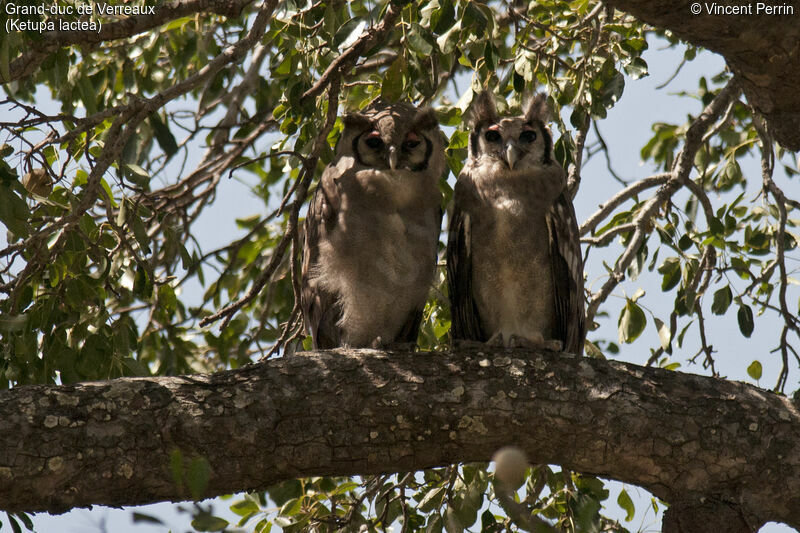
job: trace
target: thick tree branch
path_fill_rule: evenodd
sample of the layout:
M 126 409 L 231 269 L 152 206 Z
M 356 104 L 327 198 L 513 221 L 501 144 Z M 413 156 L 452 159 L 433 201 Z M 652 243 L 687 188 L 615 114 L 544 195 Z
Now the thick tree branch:
M 796 91 L 800 83 L 800 27 L 797 3 L 763 3 L 765 7 L 774 8 L 773 14 L 769 14 L 764 10 L 756 14 L 756 4 L 752 5 L 753 14 L 737 15 L 708 14 L 707 10 L 715 6 L 724 7 L 722 3 L 700 2 L 701 12 L 695 16 L 690 9 L 695 0 L 667 1 L 663 0 L 605 0 L 607 4 L 624 11 L 649 24 L 668 29 L 686 41 L 702 46 L 722 55 L 736 74 L 749 103 L 766 118 L 772 134 L 781 145 L 790 150 L 800 150 L 800 92 Z M 788 7 L 793 11 L 780 13 L 779 8 Z
M 498 448 L 510 444 L 522 447 L 533 463 L 550 463 L 639 485 L 674 505 L 697 506 L 710 501 L 732 506 L 755 527 L 772 519 L 800 527 L 800 411 L 787 398 L 741 383 L 564 354 L 522 352 L 388 353 L 366 350 L 340 350 L 280 358 L 241 369 L 204 376 L 136 378 L 61 386 L 26 386 L 0 392 L 0 508 L 11 511 L 60 511 L 93 504 L 119 506 L 191 497 L 174 479 L 169 461 L 177 449 L 185 459 L 202 458 L 210 465 L 211 477 L 201 497 L 262 488 L 289 478 L 314 475 L 349 475 L 414 470 L 463 461 L 487 461 Z

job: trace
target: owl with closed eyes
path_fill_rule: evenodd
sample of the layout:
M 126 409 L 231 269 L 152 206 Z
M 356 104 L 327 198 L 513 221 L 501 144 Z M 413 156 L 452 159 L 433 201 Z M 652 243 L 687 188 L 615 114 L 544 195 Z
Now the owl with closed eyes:
M 585 337 L 582 260 L 576 216 L 566 186 L 566 173 L 553 158 L 551 136 L 546 123 L 548 119 L 545 95 L 539 94 L 528 103 L 522 116 L 499 117 L 491 93 L 483 91 L 474 101 L 467 161 L 457 179 L 447 247 L 447 270 L 452 319 L 451 334 L 454 343 L 475 341 L 510 347 L 544 348 L 581 354 Z
M 385 104 L 377 103 L 362 111 L 345 115 L 335 158 L 324 170 L 306 216 L 302 271 L 301 304 L 307 329 L 311 334 L 315 350 L 339 347 L 381 347 L 415 344 L 424 307 L 435 273 L 442 212 L 438 182 L 445 170 L 444 140 L 434 111 L 403 103 Z

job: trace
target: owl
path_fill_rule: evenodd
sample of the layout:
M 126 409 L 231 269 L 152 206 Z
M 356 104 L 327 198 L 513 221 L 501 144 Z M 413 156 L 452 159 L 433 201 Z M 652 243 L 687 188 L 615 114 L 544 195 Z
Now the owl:
M 449 293 L 452 317 L 451 336 L 455 343 L 475 341 L 510 347 L 544 348 L 582 354 L 585 335 L 583 289 L 583 270 L 578 230 L 574 209 L 567 191 L 565 172 L 553 158 L 545 97 L 542 93 L 531 99 L 522 116 L 499 118 L 491 93 L 484 92 L 476 96 L 469 140 L 468 159 L 457 179 L 446 254 Z
M 444 138 L 433 109 L 417 108 L 407 103 L 382 104 L 378 103 L 361 112 L 346 114 L 342 120 L 344 126 L 334 159 L 325 169 L 310 205 L 304 227 L 305 236 L 302 269 L 301 304 L 307 329 L 311 335 L 315 349 L 327 349 L 341 346 L 358 347 L 381 347 L 415 344 L 424 306 L 435 274 L 442 213 L 438 182 L 445 170 Z

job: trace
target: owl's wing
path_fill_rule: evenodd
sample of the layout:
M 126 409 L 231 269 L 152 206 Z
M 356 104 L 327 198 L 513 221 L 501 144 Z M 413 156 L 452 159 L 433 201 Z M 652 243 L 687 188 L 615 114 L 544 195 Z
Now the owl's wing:
M 547 219 L 550 241 L 551 270 L 555 295 L 556 325 L 558 337 L 564 344 L 564 350 L 571 353 L 582 354 L 585 335 L 585 318 L 583 292 L 583 269 L 578 228 L 573 203 L 568 199 L 566 189 L 557 198 L 547 215 Z
M 420 325 L 423 317 L 425 303 L 423 302 L 422 306 L 412 311 L 408 316 L 397 336 L 395 342 L 402 343 L 416 343 L 418 337 Z M 432 251 L 434 264 L 438 257 L 438 238 L 435 246 Z M 441 223 L 443 216 L 443 212 L 440 207 L 438 210 L 438 219 L 437 228 L 441 228 Z
M 470 192 L 466 182 L 460 179 L 456 184 L 454 195 L 454 206 L 449 225 L 449 232 L 446 252 L 447 274 L 447 283 L 451 309 L 451 339 L 456 340 L 471 340 L 483 342 L 487 340 L 474 296 L 472 281 L 472 247 L 471 222 L 469 213 L 462 208 L 470 201 Z
M 304 237 L 301 290 L 301 305 L 306 324 L 306 328 L 312 336 L 314 349 L 331 349 L 341 345 L 341 332 L 338 324 L 342 313 L 338 296 L 313 282 L 315 275 L 312 267 L 318 263 L 321 238 L 326 240 L 336 222 L 340 201 L 338 192 L 330 174 L 336 167 L 328 167 L 324 172 L 317 189 L 309 206 L 304 226 Z

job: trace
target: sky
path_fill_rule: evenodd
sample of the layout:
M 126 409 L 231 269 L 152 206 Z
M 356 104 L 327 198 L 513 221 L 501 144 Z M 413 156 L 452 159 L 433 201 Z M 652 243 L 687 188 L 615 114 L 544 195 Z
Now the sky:
M 640 80 L 627 79 L 624 95 L 599 127 L 609 147 L 614 168 L 620 176 L 632 180 L 652 175 L 657 170 L 640 162 L 640 149 L 651 136 L 651 125 L 656 122 L 683 123 L 687 114 L 697 115 L 703 107 L 696 99 L 678 96 L 681 91 L 696 92 L 699 76 L 712 77 L 724 68 L 724 61 L 714 53 L 702 52 L 695 61 L 686 64 L 676 78 L 664 90 L 655 88 L 670 78 L 682 60 L 682 50 L 661 50 L 664 43 L 651 40 L 651 48 L 643 55 L 650 68 L 650 75 Z M 132 508 L 118 509 L 96 507 L 92 510 L 80 509 L 55 517 L 40 513 L 33 518 L 38 532 L 77 533 L 81 532 L 142 533 L 189 530 L 189 514 L 180 511 L 176 504 L 162 503 L 134 509 L 139 512 L 160 518 L 165 525 L 155 526 L 132 523 Z M 764 347 L 772 348 L 779 328 L 778 323 L 766 324 L 757 320 L 753 338 L 743 341 L 733 312 L 731 316 L 710 317 L 709 330 L 714 338 L 713 342 L 719 353 L 718 368 L 724 377 L 755 384 L 745 371 L 750 359 L 757 356 L 764 368 L 763 388 L 772 388 L 779 367 L 777 355 L 767 353 Z M 223 179 L 215 203 L 208 207 L 194 229 L 207 251 L 244 233 L 235 226 L 235 218 L 265 212 L 263 202 L 251 193 L 246 181 Z M 613 191 L 605 160 L 600 153 L 583 166 L 581 190 L 574 201 L 579 223 L 586 219 Z M 660 518 L 645 510 L 649 505 L 651 496 L 644 490 L 625 485 L 637 507 L 636 517 L 623 525 L 632 531 L 660 531 Z M 640 364 L 644 362 L 643 351 L 658 344 L 656 329 L 650 319 L 642 340 L 630 346 L 624 346 L 617 359 Z M 660 286 L 642 277 L 635 281 L 626 281 L 615 292 L 610 307 L 619 309 L 624 302 L 623 291 L 630 296 L 640 287 L 650 294 L 660 294 Z M 760 186 L 760 166 L 756 159 L 743 162 L 743 170 L 756 185 L 747 194 L 748 201 L 754 198 Z M 658 316 L 665 317 L 671 308 L 673 295 L 663 298 L 646 299 L 646 303 Z M 606 503 L 610 516 L 623 521 L 624 514 L 615 502 L 622 484 L 614 482 L 609 487 L 613 493 Z M 586 267 L 590 282 L 602 274 L 601 254 L 593 253 Z M 600 323 L 603 338 L 615 338 L 617 315 L 612 311 L 610 318 Z M 227 508 L 228 502 L 216 500 L 213 508 L 220 516 L 235 521 L 236 517 Z M 769 524 L 761 529 L 761 533 L 782 533 L 796 531 L 784 525 Z M 788 390 L 797 389 L 798 373 L 794 369 L 789 375 Z M 701 367 L 689 367 L 684 364 L 680 371 L 707 374 Z M 787 178 L 776 172 L 778 185 L 787 185 Z M 675 360 L 684 363 L 686 354 L 675 353 Z M 594 139 L 593 133 L 589 139 L 590 145 Z

